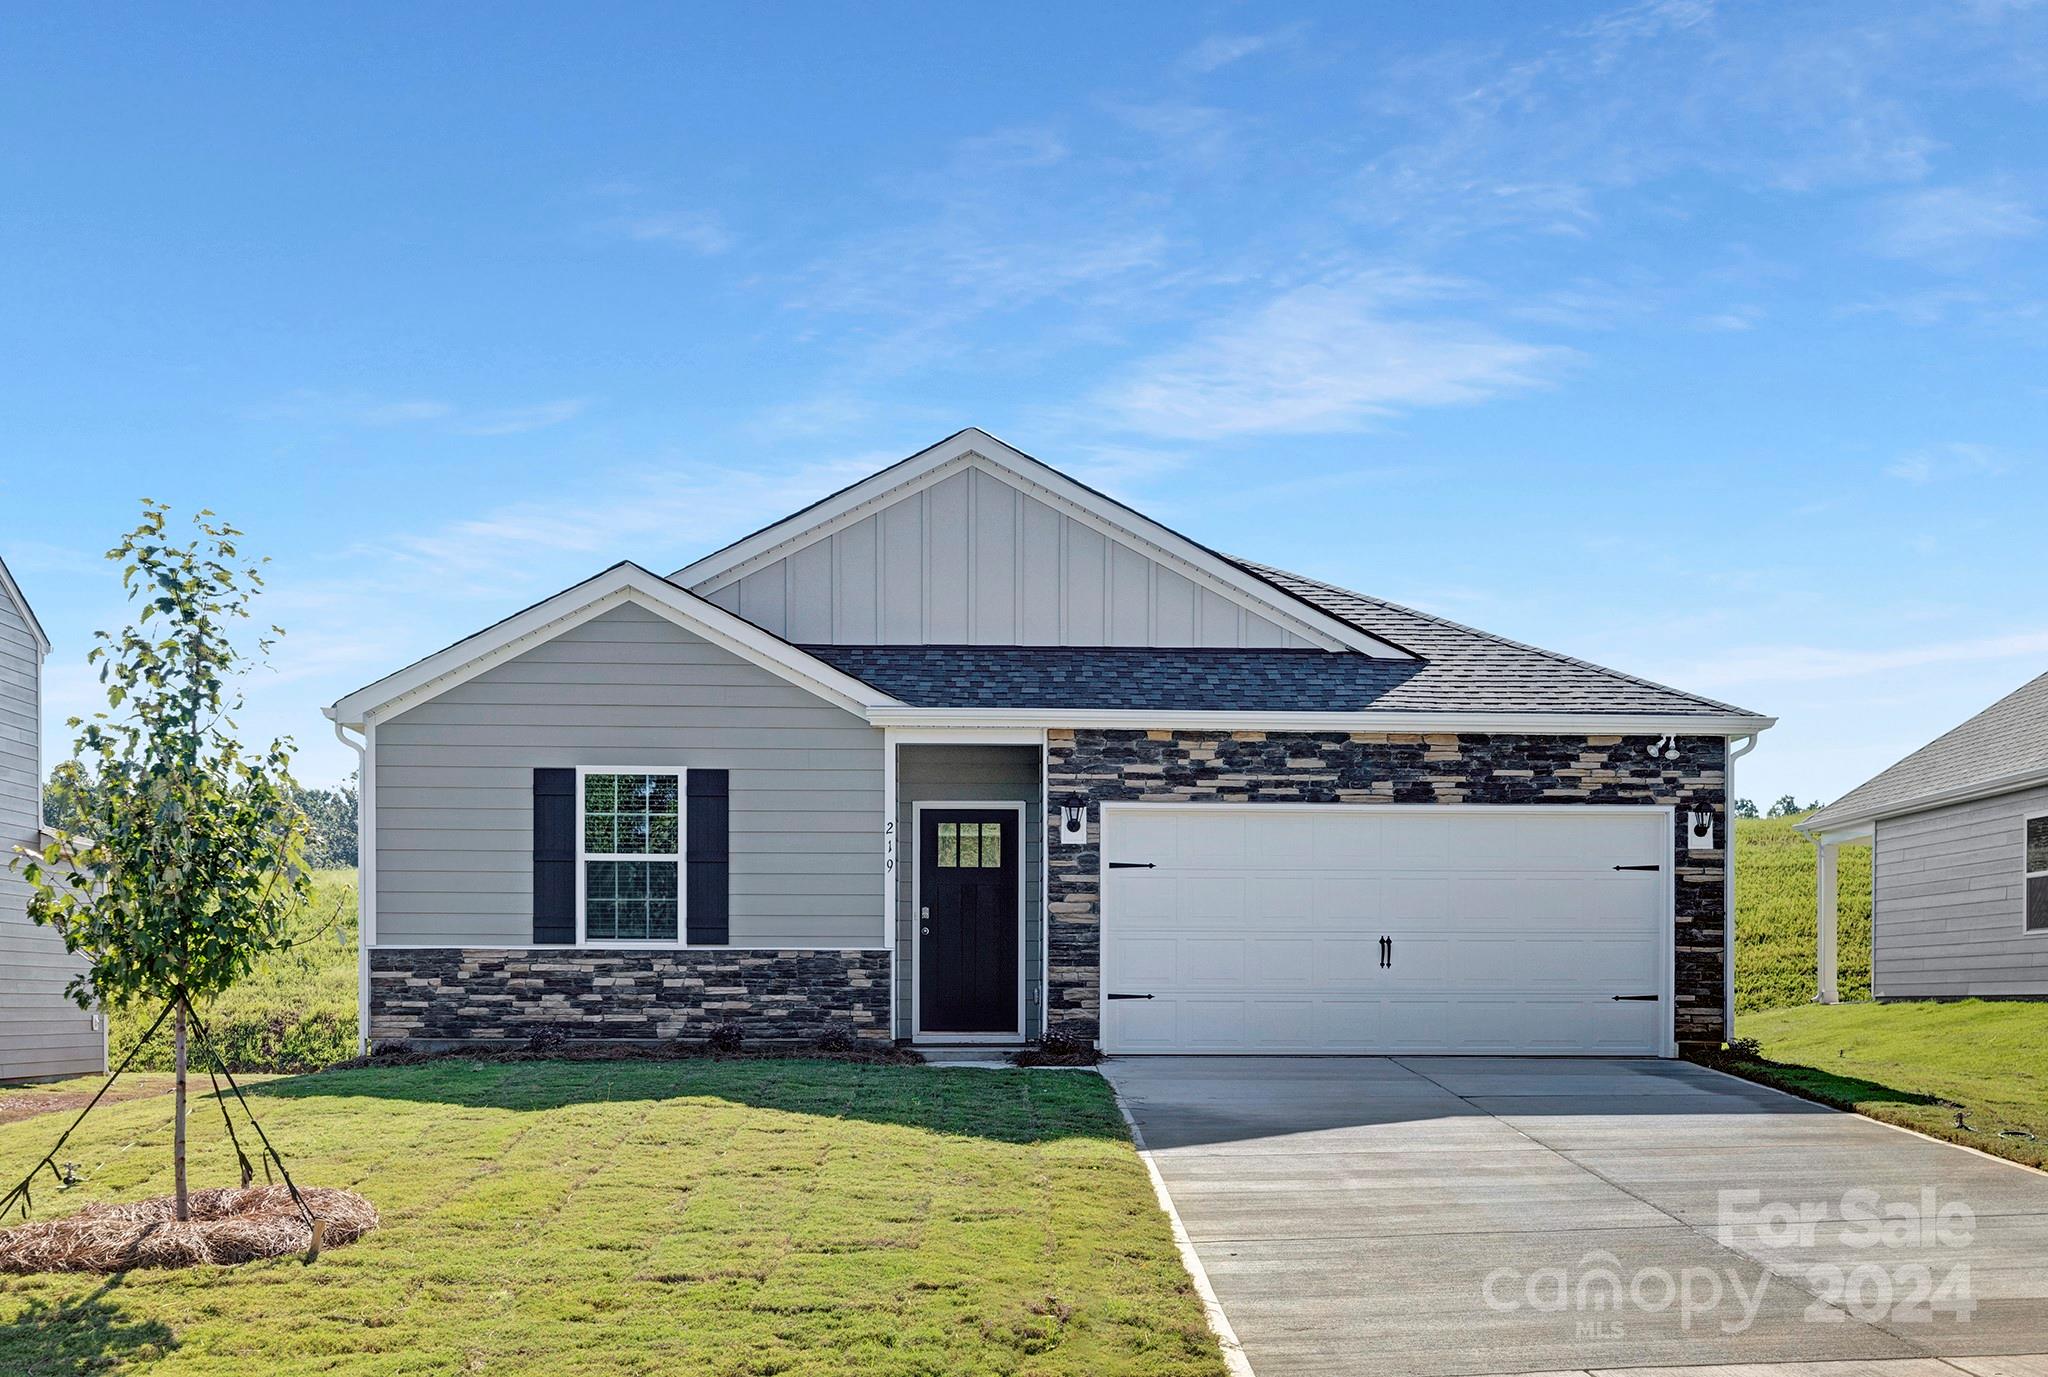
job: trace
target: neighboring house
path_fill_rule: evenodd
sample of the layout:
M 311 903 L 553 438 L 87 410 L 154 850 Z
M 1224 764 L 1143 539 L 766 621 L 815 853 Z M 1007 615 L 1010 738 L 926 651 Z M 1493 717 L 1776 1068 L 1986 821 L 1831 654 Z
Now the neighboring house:
M 543 1028 L 594 1038 L 698 1037 L 725 1021 L 761 1038 L 807 1038 L 833 1028 L 927 1044 L 1017 1041 L 1064 1033 L 1118 1052 L 1421 1052 L 1664 1054 L 1726 1036 L 1729 1001 L 1728 767 L 1771 719 L 1208 549 L 977 430 L 967 430 L 665 577 L 625 562 L 340 700 L 327 714 L 363 748 L 364 1035 L 378 1044 L 520 1037 Z
M 80 1010 L 63 992 L 72 978 L 86 969 L 81 959 L 68 953 L 56 931 L 30 923 L 25 910 L 30 888 L 9 863 L 16 859 L 16 846 L 39 851 L 45 843 L 42 829 L 41 670 L 51 645 L 4 562 L 0 560 L 0 1080 L 101 1072 L 105 1070 L 105 1033 L 100 1016 Z
M 2048 674 L 2043 674 L 1796 825 L 1818 844 L 1818 926 L 1819 1001 L 1836 1002 L 1837 854 L 1844 842 L 1872 844 L 1872 993 L 1877 999 L 2048 998 Z

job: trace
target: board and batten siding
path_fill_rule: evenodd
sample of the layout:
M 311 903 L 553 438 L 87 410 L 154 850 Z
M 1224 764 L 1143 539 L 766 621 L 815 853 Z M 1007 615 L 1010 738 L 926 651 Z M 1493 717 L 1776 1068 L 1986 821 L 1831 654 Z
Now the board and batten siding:
M 375 726 L 376 905 L 378 946 L 525 945 L 532 941 L 532 770 L 536 767 L 698 767 L 730 770 L 730 945 L 734 947 L 878 947 L 885 944 L 880 892 L 883 733 L 857 717 L 634 604 L 606 612 Z
M 86 969 L 83 959 L 69 954 L 55 931 L 33 924 L 26 914 L 30 886 L 11 868 L 15 846 L 38 847 L 41 821 L 40 772 L 41 652 L 37 639 L 6 593 L 0 591 L 0 1080 L 94 1073 L 104 1070 L 104 1036 L 94 1015 L 82 1010 L 63 993 L 71 979 Z
M 913 805 L 919 802 L 1024 803 L 1023 834 L 1025 1022 L 1026 1037 L 1037 1037 L 1043 1025 L 1043 898 L 1044 820 L 1040 747 L 1025 745 L 900 745 L 897 772 L 899 856 L 904 860 L 898 868 L 898 903 L 896 1037 L 914 1037 L 916 951 L 918 927 L 913 884 L 920 860 Z
M 726 584 L 704 582 L 692 590 L 762 628 L 799 644 L 940 644 L 1200 647 L 1306 647 L 1312 644 L 1281 625 L 978 468 L 966 468 Z
M 1981 996 L 2048 996 L 2048 932 L 2024 930 L 2024 817 L 2048 812 L 2048 786 L 1878 821 L 1874 844 L 1872 988 L 1878 998 L 1935 998 Z

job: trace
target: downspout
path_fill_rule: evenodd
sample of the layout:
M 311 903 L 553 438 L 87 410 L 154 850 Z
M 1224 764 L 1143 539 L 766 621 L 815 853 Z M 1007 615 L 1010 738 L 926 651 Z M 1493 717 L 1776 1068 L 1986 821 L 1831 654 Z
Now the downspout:
M 373 872 L 370 856 L 370 839 L 367 833 L 367 798 L 370 786 L 367 752 L 367 736 L 361 741 L 351 739 L 340 721 L 334 720 L 333 729 L 337 739 L 358 755 L 358 815 L 358 1057 L 366 1055 L 368 1044 L 369 989 L 368 942 L 371 920 L 371 883 Z
M 1736 821 L 1735 812 L 1734 762 L 1755 748 L 1759 736 L 1753 733 L 1743 738 L 1726 737 L 1727 756 L 1724 768 L 1724 811 L 1726 832 L 1724 858 L 1724 1040 L 1732 1043 L 1735 1035 L 1736 913 L 1735 890 Z

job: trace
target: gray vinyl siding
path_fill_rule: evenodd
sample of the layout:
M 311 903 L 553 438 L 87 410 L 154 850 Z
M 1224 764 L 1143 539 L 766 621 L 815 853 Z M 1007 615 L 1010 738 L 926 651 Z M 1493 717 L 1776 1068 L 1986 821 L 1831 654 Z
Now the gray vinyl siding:
M 730 771 L 730 944 L 736 947 L 877 947 L 884 943 L 881 887 L 882 733 L 858 718 L 635 604 L 608 611 L 375 727 L 376 907 L 379 945 L 490 945 L 531 943 L 532 770 L 536 767 L 724 768 Z
M 917 929 L 912 887 L 918 861 L 913 803 L 938 801 L 1024 803 L 1025 1036 L 1036 1037 L 1043 1020 L 1043 824 L 1041 752 L 1037 746 L 905 745 L 898 747 L 897 777 L 899 853 L 905 860 L 898 871 L 897 1037 L 914 1037 L 914 981 Z
M 800 644 L 937 644 L 1201 647 L 1226 648 L 1311 645 L 1272 620 L 985 472 L 971 467 L 951 475 L 721 587 L 715 580 L 692 590 L 764 629 Z
M 2023 821 L 2028 814 L 2048 813 L 2048 787 L 1881 820 L 1876 825 L 1873 884 L 1873 993 L 1881 998 L 1936 998 L 1978 996 L 2048 996 L 2048 932 L 2024 930 Z
M 56 932 L 30 923 L 26 910 L 29 887 L 10 866 L 16 846 L 37 846 L 40 823 L 39 739 L 41 703 L 41 651 L 34 635 L 6 592 L 0 590 L 0 1080 L 93 1073 L 104 1069 L 104 1038 L 92 1014 L 81 1010 L 63 992 L 69 981 L 86 969 L 83 960 L 66 952 Z

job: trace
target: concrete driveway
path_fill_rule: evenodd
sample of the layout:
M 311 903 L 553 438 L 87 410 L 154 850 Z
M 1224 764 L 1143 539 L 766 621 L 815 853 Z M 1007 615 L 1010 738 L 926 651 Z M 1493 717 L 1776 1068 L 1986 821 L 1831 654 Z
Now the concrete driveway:
M 2048 1377 L 2048 1362 L 1990 1355 L 2048 1354 L 2048 1177 L 1673 1061 L 1406 1058 L 1120 1058 L 1103 1067 L 1131 1111 L 1218 1298 L 1259 1377 L 1333 1373 L 1450 1375 L 1853 1360 L 1829 1377 Z

